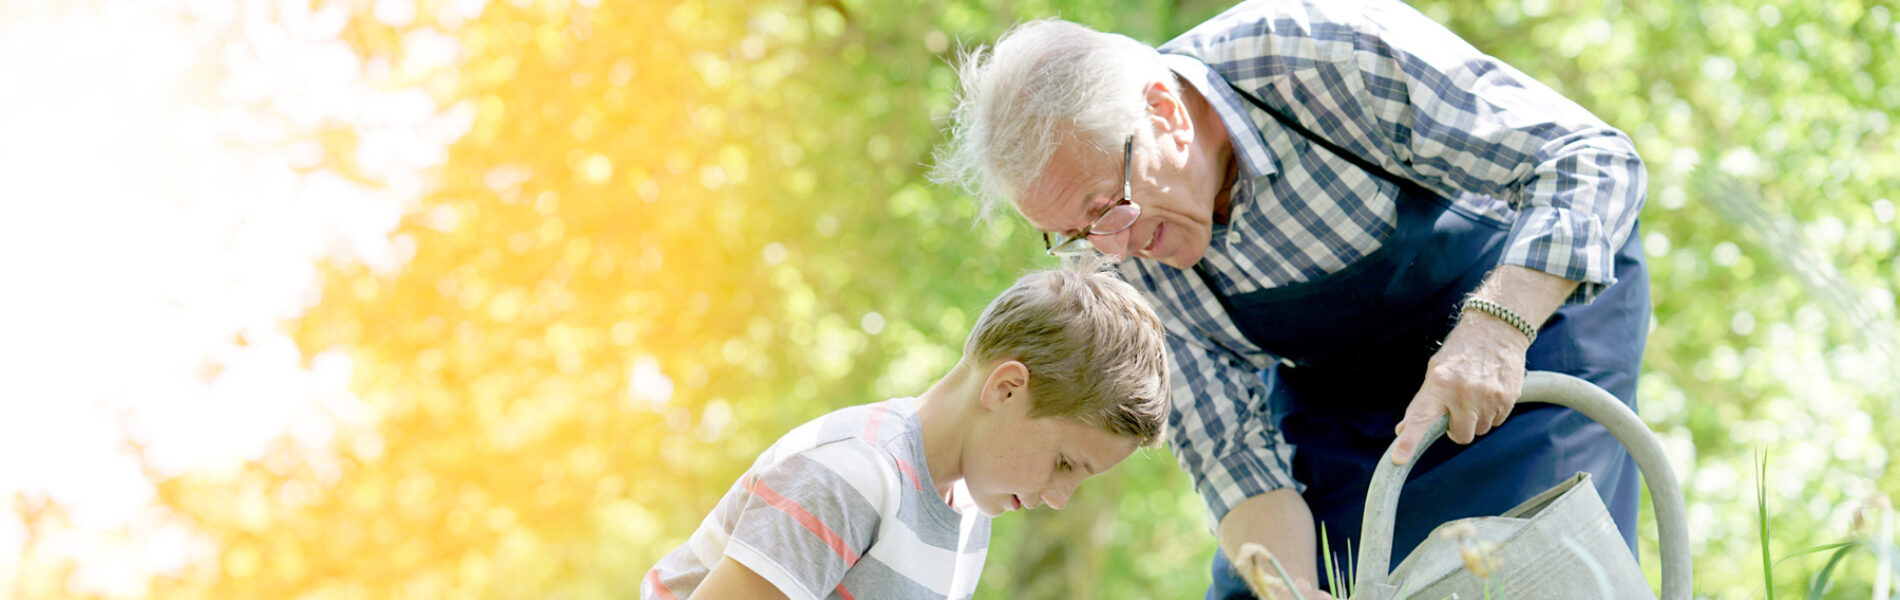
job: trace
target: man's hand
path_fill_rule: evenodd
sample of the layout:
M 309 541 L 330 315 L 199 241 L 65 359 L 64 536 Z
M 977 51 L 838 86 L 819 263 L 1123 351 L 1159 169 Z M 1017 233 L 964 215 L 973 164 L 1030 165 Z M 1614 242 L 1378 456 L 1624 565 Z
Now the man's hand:
M 1529 341 L 1522 333 L 1500 319 L 1472 311 L 1453 330 L 1442 347 L 1428 363 L 1424 384 L 1409 405 L 1405 416 L 1394 430 L 1398 437 L 1393 458 L 1395 464 L 1407 464 L 1432 423 L 1441 416 L 1450 416 L 1447 438 L 1464 445 L 1504 423 L 1520 393 L 1525 370 L 1524 363 Z
M 1258 557 L 1278 556 L 1282 567 L 1303 591 L 1312 588 L 1317 579 L 1318 567 L 1314 564 L 1317 550 L 1312 514 L 1301 495 L 1293 488 L 1282 488 L 1251 497 L 1237 505 L 1222 519 L 1218 528 L 1219 542 L 1237 571 L 1261 599 L 1292 598 L 1288 595 L 1278 596 L 1263 594 L 1253 575 L 1264 573 L 1272 575 L 1275 581 L 1281 580 L 1279 570 Z M 1307 599 L 1321 597 L 1304 593 Z
M 1239 553 L 1232 563 L 1255 596 L 1265 600 L 1333 600 L 1333 596 L 1321 591 L 1309 580 L 1296 579 L 1294 584 L 1298 589 L 1297 593 L 1289 588 L 1280 568 L 1274 565 L 1273 555 L 1262 545 L 1249 542 L 1242 545 Z
M 1530 339 L 1503 319 L 1481 311 L 1467 311 L 1428 363 L 1423 385 L 1409 405 L 1405 416 L 1394 429 L 1398 436 L 1392 457 L 1394 464 L 1406 464 L 1413 458 L 1418 444 L 1437 418 L 1450 416 L 1447 438 L 1462 445 L 1504 423 L 1521 391 Z M 1526 268 L 1506 265 L 1493 272 L 1474 294 L 1515 311 L 1535 325 L 1542 325 L 1576 287 L 1576 282 Z

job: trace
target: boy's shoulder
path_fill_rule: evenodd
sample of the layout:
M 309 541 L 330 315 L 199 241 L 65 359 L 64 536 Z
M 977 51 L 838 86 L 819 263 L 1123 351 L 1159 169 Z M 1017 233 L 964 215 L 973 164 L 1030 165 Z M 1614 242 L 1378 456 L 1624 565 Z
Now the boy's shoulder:
M 782 436 L 761 457 L 761 462 L 772 458 L 778 460 L 823 446 L 841 443 L 851 445 L 862 443 L 887 452 L 901 455 L 905 449 L 900 443 L 906 435 L 917 432 L 916 408 L 917 402 L 914 398 L 896 398 L 890 400 L 841 408 L 804 423 Z
M 904 484 L 921 465 L 921 441 L 916 437 L 915 398 L 898 398 L 885 401 L 842 408 L 798 426 L 780 438 L 760 456 L 751 469 L 752 476 L 777 471 L 821 468 L 848 482 L 868 499 L 888 498 L 898 485 Z

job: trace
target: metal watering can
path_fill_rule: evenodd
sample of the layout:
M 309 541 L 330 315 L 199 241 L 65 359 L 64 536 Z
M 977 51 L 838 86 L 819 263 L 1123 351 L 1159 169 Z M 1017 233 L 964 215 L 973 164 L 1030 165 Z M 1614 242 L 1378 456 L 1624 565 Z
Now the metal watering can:
M 1390 573 L 1383 572 L 1390 560 L 1394 520 L 1400 492 L 1412 465 L 1393 465 L 1389 448 L 1370 482 L 1352 600 L 1384 600 L 1403 596 L 1430 600 L 1500 598 L 1509 600 L 1558 598 L 1601 599 L 1656 598 L 1586 474 L 1582 473 L 1498 516 L 1463 519 L 1441 525 Z M 1663 599 L 1686 600 L 1691 597 L 1692 577 L 1686 513 L 1678 482 L 1654 436 L 1629 408 L 1599 387 L 1570 375 L 1531 371 L 1525 378 L 1519 403 L 1540 402 L 1570 407 L 1602 424 L 1629 450 L 1649 487 L 1660 535 Z M 1418 456 L 1447 430 L 1448 420 L 1442 416 L 1424 436 L 1413 456 Z M 1467 553 L 1477 553 L 1478 571 L 1488 571 L 1482 578 L 1467 566 Z

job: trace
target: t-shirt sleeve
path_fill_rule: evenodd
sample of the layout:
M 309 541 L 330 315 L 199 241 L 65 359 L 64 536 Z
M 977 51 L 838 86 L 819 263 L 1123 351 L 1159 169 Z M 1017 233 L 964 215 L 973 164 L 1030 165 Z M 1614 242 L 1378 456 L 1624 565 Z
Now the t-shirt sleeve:
M 894 468 L 886 454 L 861 440 L 849 440 L 818 446 L 744 475 L 740 481 L 747 494 L 725 555 L 753 570 L 793 600 L 826 598 L 873 543 L 886 506 L 895 506 L 889 496 L 896 480 Z

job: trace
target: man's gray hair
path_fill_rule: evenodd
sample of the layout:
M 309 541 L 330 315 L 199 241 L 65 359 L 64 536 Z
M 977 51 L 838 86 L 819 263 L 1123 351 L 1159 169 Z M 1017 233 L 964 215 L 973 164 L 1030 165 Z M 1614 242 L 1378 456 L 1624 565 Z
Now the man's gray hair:
M 983 218 L 992 214 L 997 205 L 1021 195 L 1030 181 L 1044 170 L 1060 143 L 1079 140 L 1104 153 L 1118 151 L 1126 137 L 1144 124 L 1143 85 L 1158 80 L 1173 88 L 1176 83 L 1155 49 L 1125 36 L 1105 33 L 1059 19 L 1043 19 L 1017 25 L 1001 36 L 992 50 L 980 46 L 965 53 L 958 69 L 960 89 L 953 112 L 949 140 L 937 150 L 931 179 L 939 184 L 956 187 L 980 200 Z

